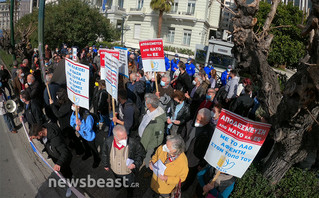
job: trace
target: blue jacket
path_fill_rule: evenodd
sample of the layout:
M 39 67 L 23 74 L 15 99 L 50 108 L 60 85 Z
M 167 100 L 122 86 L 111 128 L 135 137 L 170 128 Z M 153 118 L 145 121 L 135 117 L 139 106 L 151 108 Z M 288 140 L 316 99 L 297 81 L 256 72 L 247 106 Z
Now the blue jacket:
M 189 76 L 193 76 L 195 73 L 195 65 L 192 63 L 188 64 L 188 63 L 185 64 L 186 68 L 186 72 L 187 72 Z
M 204 70 L 207 75 L 208 75 L 209 79 L 211 78 L 211 74 L 210 73 L 213 68 L 214 70 L 213 66 L 209 67 L 210 66 L 206 66 L 205 68 L 204 66 Z
M 165 64 L 166 70 L 167 72 L 170 68 L 170 61 L 165 55 Z
M 174 72 L 179 68 L 178 65 L 178 64 L 180 60 L 178 59 L 175 64 L 174 60 L 176 59 L 172 59 L 171 62 L 171 71 Z
M 230 75 L 228 78 L 229 79 L 226 79 L 228 74 L 227 75 L 227 70 L 226 70 L 222 73 L 221 77 L 221 81 L 223 86 L 227 84 L 227 81 L 231 79 Z
M 90 115 L 87 116 L 86 120 L 80 118 L 80 117 L 79 113 L 78 116 L 82 123 L 81 122 L 80 130 L 78 131 L 82 138 L 88 141 L 93 141 L 95 138 L 95 132 L 93 130 L 94 120 L 92 116 Z M 74 112 L 73 112 L 70 118 L 70 124 L 74 129 L 76 126 L 76 117 Z

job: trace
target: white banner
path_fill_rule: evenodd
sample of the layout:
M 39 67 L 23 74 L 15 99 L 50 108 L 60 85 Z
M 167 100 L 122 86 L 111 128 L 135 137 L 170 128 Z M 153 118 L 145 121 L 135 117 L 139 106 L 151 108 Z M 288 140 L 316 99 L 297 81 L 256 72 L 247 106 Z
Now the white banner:
M 76 105 L 84 108 L 89 109 L 89 66 L 77 63 L 69 59 L 66 59 L 65 64 L 65 71 L 66 75 L 67 87 L 68 98 Z
M 129 78 L 128 65 L 128 52 L 127 48 L 118 47 L 114 47 L 114 49 L 119 51 L 119 74 L 124 76 L 128 78 Z
M 265 140 L 270 129 L 271 125 L 263 123 L 252 121 L 246 118 L 240 116 L 227 110 L 223 109 L 219 117 L 217 125 L 210 143 L 207 150 L 205 157 L 204 157 L 207 162 L 221 172 L 225 173 L 241 178 L 252 162 Z
M 117 101 L 118 85 L 118 80 L 119 64 L 119 60 L 115 57 L 114 56 L 114 51 L 111 55 L 111 53 L 106 53 L 105 58 L 106 77 L 106 88 L 108 93 Z M 118 50 L 117 53 L 119 54 Z
M 77 48 L 72 48 L 72 59 L 73 61 L 77 61 Z
M 161 38 L 157 39 L 154 39 L 142 41 L 139 42 L 141 54 L 144 71 L 145 72 L 166 72 L 165 62 L 164 55 L 163 42 Z

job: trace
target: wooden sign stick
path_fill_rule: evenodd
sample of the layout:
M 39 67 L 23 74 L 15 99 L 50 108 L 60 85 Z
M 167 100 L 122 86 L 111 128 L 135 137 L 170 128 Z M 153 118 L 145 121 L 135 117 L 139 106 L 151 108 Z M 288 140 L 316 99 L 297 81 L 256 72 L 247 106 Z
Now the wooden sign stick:
M 155 78 L 155 79 L 156 92 L 158 92 L 158 87 L 157 76 L 157 72 L 154 72 Z
M 115 111 L 115 101 L 113 97 L 112 98 L 112 107 L 113 113 L 113 117 L 116 116 Z M 113 124 L 116 125 L 116 123 Z
M 219 167 L 222 167 L 226 159 L 226 158 L 225 156 L 221 156 L 217 163 L 218 168 Z M 213 185 L 214 185 L 214 184 L 218 178 L 221 172 L 218 170 L 212 181 L 208 184 Z M 206 195 L 206 192 L 203 192 L 203 195 Z

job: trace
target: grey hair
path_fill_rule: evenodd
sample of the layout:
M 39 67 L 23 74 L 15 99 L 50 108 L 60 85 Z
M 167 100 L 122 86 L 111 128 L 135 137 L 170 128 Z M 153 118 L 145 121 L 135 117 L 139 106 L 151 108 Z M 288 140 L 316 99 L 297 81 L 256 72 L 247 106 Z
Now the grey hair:
M 35 79 L 34 75 L 30 74 L 29 75 L 32 81 L 35 81 Z
M 175 150 L 176 149 L 175 155 L 178 155 L 184 152 L 185 152 L 185 143 L 183 139 L 180 135 L 170 135 L 168 136 L 167 137 L 167 141 L 168 141 L 172 142 L 172 146 Z
M 216 90 L 214 88 L 210 88 L 207 90 L 208 91 L 206 92 L 211 91 L 216 95 Z
M 127 133 L 127 132 L 124 126 L 122 125 L 118 125 L 120 124 L 116 125 L 113 129 L 113 132 L 114 136 L 119 137 L 117 136 L 118 132 L 123 132 Z
M 202 115 L 205 121 L 205 122 L 209 122 L 211 119 L 211 111 L 210 110 L 206 108 L 203 108 L 199 110 L 197 115 Z
M 145 95 L 145 100 L 146 104 L 152 104 L 150 105 L 154 108 L 157 108 L 159 105 L 159 98 L 154 94 L 149 93 Z
M 200 83 L 201 85 L 203 81 L 203 80 L 201 76 L 197 73 L 194 75 L 194 78 L 197 78 Z
M 132 75 L 132 80 L 135 81 L 137 80 L 137 75 L 138 74 L 134 73 L 129 74 Z
M 162 78 L 166 77 L 165 78 L 167 79 L 166 83 L 167 81 L 170 82 L 171 80 L 171 79 L 169 75 L 170 74 L 165 74 Z

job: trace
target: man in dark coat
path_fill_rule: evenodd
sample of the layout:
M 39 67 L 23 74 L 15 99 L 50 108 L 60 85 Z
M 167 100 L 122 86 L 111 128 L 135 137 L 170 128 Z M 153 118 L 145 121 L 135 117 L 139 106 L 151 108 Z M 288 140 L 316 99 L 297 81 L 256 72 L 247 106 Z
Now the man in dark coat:
M 145 157 L 145 151 L 143 147 L 140 142 L 128 137 L 125 127 L 122 125 L 116 125 L 113 130 L 114 135 L 106 139 L 104 145 L 102 149 L 102 163 L 106 171 L 112 170 L 116 178 L 123 179 L 122 184 L 128 186 L 120 186 L 123 187 L 127 187 L 128 192 L 127 196 L 131 198 L 133 191 L 131 184 L 135 181 L 135 175 L 138 171 L 142 164 Z
M 10 74 L 8 70 L 4 68 L 4 65 L 0 65 L 0 82 L 2 83 L 2 87 L 7 89 L 11 98 L 12 94 L 11 89 L 8 83 L 9 79 L 11 78 Z
M 25 105 L 25 110 L 24 114 L 20 116 L 20 121 L 23 122 L 25 117 L 27 123 L 29 124 L 29 128 L 31 128 L 32 125 L 36 124 L 40 124 L 44 123 L 44 115 L 41 108 L 39 106 L 36 101 L 32 100 L 27 91 L 26 93 L 25 91 L 20 94 L 20 98 Z
M 196 177 L 198 170 L 199 170 L 206 165 L 206 161 L 204 159 L 205 154 L 211 139 L 213 132 L 213 130 L 210 124 L 211 116 L 211 112 L 207 108 L 203 108 L 198 111 L 196 119 L 194 126 L 190 127 L 187 132 L 186 145 L 186 154 L 188 161 L 189 172 L 187 177 L 182 187 L 183 191 L 187 190 L 190 185 L 192 184 Z
M 40 140 L 44 143 L 45 149 L 48 154 L 51 158 L 52 160 L 55 164 L 53 168 L 56 171 L 60 171 L 65 178 L 70 179 L 72 178 L 72 171 L 70 167 L 70 165 L 72 158 L 72 153 L 67 147 L 63 139 L 63 137 L 61 133 L 61 130 L 56 124 L 52 123 L 46 123 L 42 125 L 38 124 L 34 124 L 30 132 L 30 136 L 32 139 L 36 139 Z M 68 198 L 71 194 L 71 190 L 68 188 L 66 195 Z
M 179 65 L 180 73 L 176 80 L 177 81 L 176 88 L 176 89 L 185 92 L 183 93 L 189 92 L 187 93 L 191 93 L 193 87 L 192 83 L 191 78 L 187 73 L 185 64 L 181 61 L 180 60 Z
M 44 101 L 43 98 L 43 91 L 42 86 L 39 81 L 36 81 L 36 78 L 31 74 L 30 73 L 27 77 L 27 83 L 25 85 L 25 91 L 29 94 L 30 98 L 38 103 L 41 108 L 42 106 Z
M 231 111 L 244 117 L 247 117 L 250 110 L 253 106 L 254 104 L 254 100 L 252 97 L 251 99 L 252 87 L 251 85 L 247 85 L 244 90 L 245 90 L 245 93 L 240 96 L 231 104 L 230 109 Z

